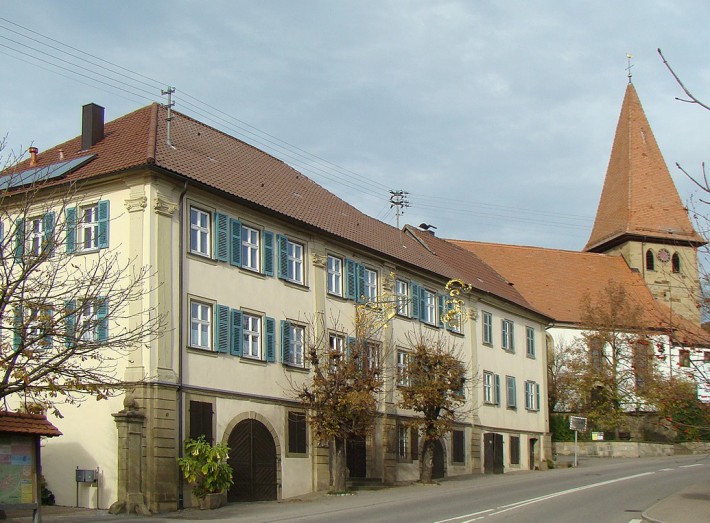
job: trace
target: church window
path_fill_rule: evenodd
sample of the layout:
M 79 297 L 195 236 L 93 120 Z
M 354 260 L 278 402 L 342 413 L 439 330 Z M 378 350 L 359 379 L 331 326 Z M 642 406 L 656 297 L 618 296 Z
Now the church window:
M 677 252 L 672 255 L 672 272 L 675 273 L 680 273 L 680 258 Z
M 655 259 L 653 251 L 649 249 L 646 253 L 646 269 L 650 271 L 651 271 L 655 270 Z

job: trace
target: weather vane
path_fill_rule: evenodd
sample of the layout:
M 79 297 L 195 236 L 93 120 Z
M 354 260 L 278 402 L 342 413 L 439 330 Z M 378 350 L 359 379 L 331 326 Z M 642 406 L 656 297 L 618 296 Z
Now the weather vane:
M 630 84 L 632 76 L 631 72 L 631 68 L 634 66 L 631 64 L 631 60 L 633 57 L 633 55 L 629 53 L 626 54 L 627 58 L 627 74 L 629 81 Z

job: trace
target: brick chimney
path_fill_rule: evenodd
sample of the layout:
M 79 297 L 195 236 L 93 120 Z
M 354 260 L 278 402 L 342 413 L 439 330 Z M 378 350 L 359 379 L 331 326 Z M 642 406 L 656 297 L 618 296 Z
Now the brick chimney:
M 37 165 L 38 157 L 38 148 L 33 146 L 34 147 L 29 147 L 30 159 L 30 166 L 35 166 Z
M 88 150 L 104 138 L 104 108 L 93 103 L 83 105 L 82 112 L 82 133 L 81 150 Z

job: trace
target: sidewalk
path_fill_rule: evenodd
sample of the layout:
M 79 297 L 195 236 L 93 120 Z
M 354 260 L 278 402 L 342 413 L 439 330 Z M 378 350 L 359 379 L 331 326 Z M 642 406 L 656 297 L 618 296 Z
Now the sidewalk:
M 652 523 L 705 523 L 710 522 L 710 482 L 690 486 L 663 499 L 651 507 L 642 514 L 643 520 Z

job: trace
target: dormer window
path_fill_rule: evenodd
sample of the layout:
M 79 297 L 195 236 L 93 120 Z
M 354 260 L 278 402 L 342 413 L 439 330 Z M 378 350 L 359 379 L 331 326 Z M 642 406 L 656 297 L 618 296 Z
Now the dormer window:
M 677 252 L 672 255 L 672 260 L 671 258 L 672 264 L 672 272 L 675 273 L 680 273 L 680 258 Z
M 652 271 L 655 270 L 655 259 L 653 251 L 650 248 L 646 253 L 646 270 Z

